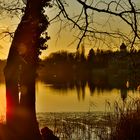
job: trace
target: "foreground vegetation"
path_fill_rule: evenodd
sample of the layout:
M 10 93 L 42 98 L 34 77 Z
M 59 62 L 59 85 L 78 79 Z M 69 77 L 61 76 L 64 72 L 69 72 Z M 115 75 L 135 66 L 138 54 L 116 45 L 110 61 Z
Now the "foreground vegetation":
M 131 101 L 125 102 L 115 102 L 114 105 L 110 105 L 109 101 L 107 104 L 108 111 L 103 113 L 97 113 L 97 114 L 93 112 L 83 113 L 58 113 L 50 114 L 55 116 L 53 120 L 49 120 L 50 116 L 47 121 L 47 125 L 51 127 L 55 135 L 57 135 L 60 139 L 61 140 L 86 140 L 84 139 L 91 140 L 139 140 L 140 138 L 139 127 L 140 129 L 140 99 L 132 99 Z M 110 112 L 110 107 L 113 107 L 114 111 Z
M 114 128 L 110 129 L 112 130 L 111 133 L 111 139 L 114 140 L 139 140 L 140 138 L 139 127 L 140 129 L 140 99 L 135 99 L 128 102 L 129 103 L 124 103 L 123 106 L 121 106 L 117 103 L 115 104 L 115 108 L 114 108 L 115 110 L 114 115 L 116 122 Z
M 46 129 L 48 130 L 45 135 L 41 138 L 43 138 L 43 140 L 54 140 L 52 139 L 47 138 L 48 134 L 47 133 L 49 133 L 53 134 L 61 140 L 114 140 L 139 140 L 140 138 L 139 127 L 140 129 L 140 99 L 131 99 L 130 101 L 126 102 L 115 102 L 113 106 L 112 104 L 111 106 L 109 102 L 105 103 L 107 104 L 107 111 L 103 113 L 99 112 L 97 113 L 93 112 L 83 113 L 49 113 L 48 117 L 43 114 L 37 114 L 38 121 L 40 122 L 40 129 L 46 126 L 50 127 L 52 130 Z M 0 140 L 6 140 L 10 138 L 11 136 L 16 138 L 18 136 L 10 130 L 6 125 L 0 124 Z M 112 108 L 115 110 L 112 112 L 110 112 L 110 108 Z

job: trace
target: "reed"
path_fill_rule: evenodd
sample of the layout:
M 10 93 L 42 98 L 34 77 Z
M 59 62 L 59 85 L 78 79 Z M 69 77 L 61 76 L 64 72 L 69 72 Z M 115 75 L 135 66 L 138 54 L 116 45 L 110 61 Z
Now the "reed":
M 78 118 L 76 115 L 72 117 L 70 116 L 64 117 L 60 119 L 55 118 L 54 122 L 54 134 L 58 136 L 61 140 L 140 140 L 140 100 L 139 98 L 135 98 L 128 101 L 120 102 L 116 101 L 112 106 L 108 101 L 107 104 L 107 108 L 109 109 L 102 114 L 96 116 L 96 113 L 92 112 L 84 113 L 86 114 L 80 115 Z M 114 110 L 112 112 L 110 108 Z
M 122 106 L 117 102 L 115 103 L 114 110 L 114 114 L 112 118 L 113 120 L 114 118 L 115 122 L 113 126 L 113 128 L 111 128 L 110 139 L 113 140 L 140 140 L 140 108 L 140 99 L 138 98 L 136 99 L 132 99 L 126 103 L 125 101 Z M 111 120 L 110 122 L 112 122 Z

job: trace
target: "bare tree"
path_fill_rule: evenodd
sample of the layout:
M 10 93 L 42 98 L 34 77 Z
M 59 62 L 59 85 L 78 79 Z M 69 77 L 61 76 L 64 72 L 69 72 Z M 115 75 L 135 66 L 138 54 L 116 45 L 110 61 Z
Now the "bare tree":
M 63 26 L 68 26 L 72 29 L 77 31 L 77 38 L 79 39 L 78 48 L 83 40 L 87 40 L 95 43 L 98 42 L 102 42 L 105 46 L 110 45 L 109 43 L 109 39 L 114 41 L 114 42 L 120 40 L 128 45 L 133 49 L 135 44 L 136 46 L 139 42 L 140 37 L 139 22 L 140 8 L 136 1 L 128 0 L 77 0 L 73 1 L 59 0 L 53 0 L 54 6 L 55 4 L 55 9 L 57 12 L 56 16 L 54 16 L 50 22 L 60 20 L 63 24 Z M 78 10 L 74 10 L 77 6 Z M 72 2 L 74 6 L 72 8 Z

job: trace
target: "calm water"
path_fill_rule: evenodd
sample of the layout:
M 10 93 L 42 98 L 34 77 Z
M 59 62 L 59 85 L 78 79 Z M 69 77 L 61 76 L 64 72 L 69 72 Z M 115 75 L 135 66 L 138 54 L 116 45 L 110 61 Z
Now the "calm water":
M 80 89 L 79 88 L 78 92 L 76 88 L 64 90 L 62 89 L 55 89 L 54 90 L 53 85 L 49 85 L 42 82 L 37 82 L 36 85 L 36 111 L 41 113 L 50 112 L 80 112 L 95 111 L 99 112 L 100 111 L 105 111 L 106 107 L 106 102 L 109 101 L 113 106 L 113 102 L 116 101 L 122 102 L 123 99 L 128 100 L 131 98 L 139 98 L 140 96 L 140 91 L 124 90 L 117 89 L 107 90 L 100 90 L 95 88 L 94 92 L 91 93 L 91 92 L 88 86 L 86 85 L 84 90 Z M 0 84 L 0 92 L 1 90 L 0 97 L 0 115 L 4 115 L 5 113 L 5 87 L 4 83 L 2 84 Z
M 140 91 L 136 90 L 137 91 L 133 91 L 128 89 L 112 89 L 108 90 L 96 88 L 95 89 L 91 91 L 91 89 L 86 83 L 84 87 L 81 87 L 77 89 L 76 87 L 70 88 L 62 88 L 63 86 L 62 85 L 58 87 L 57 88 L 50 84 L 46 84 L 42 82 L 37 82 L 36 85 L 36 102 L 37 120 L 38 118 L 40 128 L 47 126 L 52 129 L 57 136 L 59 136 L 60 140 L 67 140 L 69 136 L 70 137 L 74 140 L 75 140 L 79 139 L 84 140 L 88 138 L 90 140 L 97 140 L 99 139 L 96 134 L 95 123 L 96 125 L 98 121 L 100 121 L 104 124 L 101 125 L 106 125 L 103 113 L 105 110 L 112 111 L 113 109 L 113 104 L 116 100 L 117 101 L 121 103 L 124 101 L 128 101 L 132 98 L 140 98 Z M 1 83 L 0 86 L 0 115 L 0 119 L 5 119 L 5 111 L 6 105 L 5 100 L 5 85 Z M 66 130 L 65 130 L 67 127 L 72 129 L 70 134 L 66 136 Z M 92 122 L 92 127 L 87 125 L 88 124 L 84 124 L 85 120 Z M 112 106 L 112 108 L 107 107 L 107 102 L 109 101 Z M 76 123 L 76 127 L 75 129 L 75 125 L 71 125 Z M 78 121 L 76 120 L 79 119 Z
M 127 101 L 128 100 L 131 98 L 138 98 L 140 97 L 140 93 L 139 91 L 125 90 L 116 89 L 108 90 L 100 90 L 95 88 L 94 92 L 92 94 L 91 92 L 88 86 L 89 85 L 86 85 L 84 91 L 81 89 L 77 91 L 77 88 L 64 90 L 63 89 L 59 90 L 60 89 L 54 89 L 52 85 L 47 85 L 41 82 L 37 82 L 36 87 L 36 92 L 37 90 L 36 97 L 37 101 L 36 104 L 36 108 L 37 112 L 80 112 L 95 111 L 99 112 L 100 111 L 105 111 L 106 102 L 109 101 L 113 106 L 114 101 L 118 101 L 122 103 L 123 99 Z

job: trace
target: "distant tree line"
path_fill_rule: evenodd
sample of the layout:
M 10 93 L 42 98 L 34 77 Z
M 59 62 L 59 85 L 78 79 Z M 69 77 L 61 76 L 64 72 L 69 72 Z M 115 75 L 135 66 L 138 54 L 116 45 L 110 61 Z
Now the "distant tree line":
M 57 67 L 60 66 L 61 70 L 64 70 L 68 68 L 68 70 L 71 69 L 76 70 L 76 68 L 79 72 L 83 70 L 87 70 L 89 71 L 93 69 L 107 68 L 112 65 L 113 65 L 113 61 L 116 65 L 118 64 L 114 62 L 118 62 L 118 63 L 122 61 L 122 66 L 124 61 L 128 64 L 128 63 L 136 68 L 138 67 L 139 63 L 140 54 L 140 50 L 134 50 L 131 52 L 127 51 L 126 46 L 122 46 L 125 44 L 122 44 L 119 51 L 115 51 L 98 49 L 95 51 L 94 49 L 90 49 L 88 54 L 86 57 L 84 47 L 83 45 L 80 51 L 78 48 L 77 52 L 73 53 L 72 53 L 65 51 L 60 51 L 53 53 L 52 53 L 41 62 L 45 65 L 44 66 L 48 65 Z M 124 69 L 127 69 L 129 67 L 124 67 Z M 54 69 L 57 70 L 59 69 Z
M 131 85 L 139 85 L 140 81 L 140 74 L 139 70 L 140 64 L 140 50 L 138 50 L 128 51 L 127 48 L 123 42 L 122 44 L 119 51 L 104 50 L 98 49 L 95 50 L 92 48 L 89 50 L 88 55 L 85 55 L 85 50 L 84 46 L 81 46 L 81 49 L 79 49 L 74 53 L 69 52 L 65 51 L 61 51 L 55 52 L 51 54 L 43 60 L 40 63 L 40 67 L 38 71 L 39 78 L 44 81 L 47 81 L 47 83 L 54 84 L 58 86 L 58 83 L 68 85 L 69 88 L 73 82 L 73 84 L 80 84 L 82 83 L 87 84 L 83 81 L 88 81 L 91 85 L 91 83 L 96 86 L 100 86 L 105 88 L 109 87 L 113 88 L 115 87 L 120 88 L 125 87 L 125 86 L 128 80 Z

